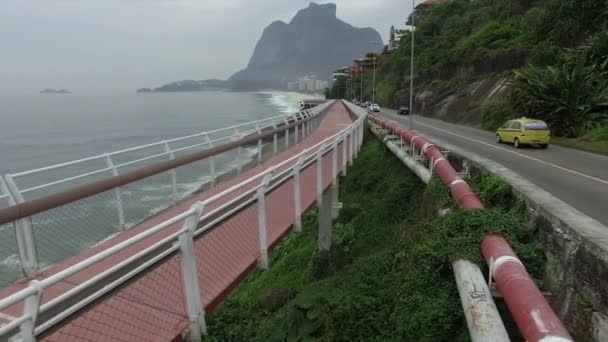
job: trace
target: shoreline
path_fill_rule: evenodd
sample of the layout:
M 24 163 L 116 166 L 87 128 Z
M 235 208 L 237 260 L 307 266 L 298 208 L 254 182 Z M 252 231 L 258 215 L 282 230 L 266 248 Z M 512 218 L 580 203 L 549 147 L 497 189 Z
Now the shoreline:
M 264 91 L 249 92 L 251 93 L 266 94 L 273 95 L 277 95 L 284 96 L 289 103 L 298 106 L 300 100 L 317 99 L 323 99 L 324 97 L 322 94 L 304 93 L 290 91 L 272 90 Z

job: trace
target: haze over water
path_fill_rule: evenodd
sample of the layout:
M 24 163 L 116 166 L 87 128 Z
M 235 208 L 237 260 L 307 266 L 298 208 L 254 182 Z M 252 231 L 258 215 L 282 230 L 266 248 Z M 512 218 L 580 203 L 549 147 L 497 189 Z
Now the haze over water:
M 220 92 L 193 92 L 189 93 L 111 94 L 71 95 L 0 95 L 0 174 L 13 173 L 121 149 L 215 129 L 268 117 L 297 111 L 297 103 L 284 94 Z
M 193 92 L 189 93 L 169 93 L 94 95 L 46 95 L 0 96 L 0 174 L 15 173 L 169 139 L 203 132 L 278 115 L 295 113 L 298 97 L 291 94 L 275 93 Z M 119 232 L 116 199 L 112 190 L 38 215 L 31 217 L 38 254 L 42 267 L 54 264 L 114 235 Z M 159 210 L 171 205 L 173 189 L 168 174 L 160 174 L 120 188 L 126 227 L 131 227 Z M 0 225 L 0 288 L 13 281 L 20 275 L 20 270 L 13 224 Z M 18 178 L 17 183 L 21 190 L 105 168 L 104 158 Z M 203 161 L 178 169 L 177 174 L 177 194 L 181 198 L 195 191 L 209 179 L 209 161 Z M 96 175 L 23 194 L 26 200 L 110 176 L 109 172 L 105 171 Z M 215 158 L 217 174 L 236 168 L 234 157 L 223 154 Z M 112 157 L 114 164 L 140 158 L 145 155 L 127 153 L 122 159 Z M 256 148 L 244 148 L 243 154 L 244 161 L 256 154 Z M 146 149 L 147 156 L 163 152 L 161 145 Z M 200 136 L 196 141 L 188 140 L 189 145 L 205 142 Z M 1 198 L 0 209 L 8 205 L 7 198 Z M 168 155 L 150 161 L 166 160 Z M 139 162 L 134 167 L 145 166 Z

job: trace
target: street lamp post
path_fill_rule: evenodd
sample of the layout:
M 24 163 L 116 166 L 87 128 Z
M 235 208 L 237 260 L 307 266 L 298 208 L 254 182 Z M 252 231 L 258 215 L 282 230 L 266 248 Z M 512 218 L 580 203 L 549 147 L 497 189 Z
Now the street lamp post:
M 376 103 L 375 98 L 375 88 L 376 70 L 376 56 L 374 53 L 373 62 L 373 80 L 372 97 L 372 104 L 374 104 Z
M 360 102 L 363 102 L 363 70 L 362 61 L 359 66 L 359 70 L 360 84 Z
M 409 111 L 410 109 L 409 120 L 409 129 L 412 130 L 413 128 L 413 121 L 412 117 L 414 113 L 414 100 L 413 96 L 414 92 L 414 64 L 415 42 L 415 13 L 414 15 L 415 7 L 415 0 L 412 0 L 411 31 L 411 59 L 410 88 Z
M 376 103 L 375 98 L 375 88 L 376 62 L 376 54 L 374 51 L 373 62 L 373 76 L 372 95 L 372 104 L 374 104 Z M 382 43 L 381 42 L 373 41 L 371 42 L 369 42 L 369 44 L 374 45 L 382 45 Z

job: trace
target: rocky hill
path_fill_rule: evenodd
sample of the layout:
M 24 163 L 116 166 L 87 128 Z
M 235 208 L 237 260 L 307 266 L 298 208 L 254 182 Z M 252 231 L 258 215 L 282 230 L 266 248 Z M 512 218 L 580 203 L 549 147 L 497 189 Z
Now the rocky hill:
M 137 93 L 164 92 L 182 92 L 203 91 L 225 89 L 225 81 L 214 79 L 209 79 L 207 80 L 185 80 L 169 83 L 153 89 L 151 88 L 143 88 L 137 89 Z
M 370 45 L 370 42 L 383 42 L 378 32 L 371 28 L 356 28 L 336 17 L 336 5 L 311 3 L 308 7 L 299 11 L 289 24 L 277 20 L 264 29 L 262 36 L 258 42 L 248 64 L 247 68 L 234 74 L 228 81 L 231 88 L 240 89 L 273 88 L 284 88 L 288 80 L 293 80 L 299 77 L 312 74 L 322 79 L 330 79 L 332 71 L 363 55 L 367 52 L 380 50 L 383 45 Z

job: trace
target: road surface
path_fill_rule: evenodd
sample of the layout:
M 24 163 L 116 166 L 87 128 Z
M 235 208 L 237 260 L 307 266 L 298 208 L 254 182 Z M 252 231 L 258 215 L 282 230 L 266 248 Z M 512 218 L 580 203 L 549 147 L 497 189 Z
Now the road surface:
M 499 144 L 495 142 L 495 133 L 449 123 L 439 120 L 413 115 L 414 131 L 430 140 L 437 139 L 455 145 L 498 163 L 516 173 L 587 215 L 608 227 L 608 156 L 604 156 L 554 145 L 550 145 L 547 150 L 531 147 L 517 149 L 509 144 Z M 396 111 L 383 108 L 380 115 L 384 117 L 400 123 L 403 127 L 408 128 L 409 117 L 396 115 Z

